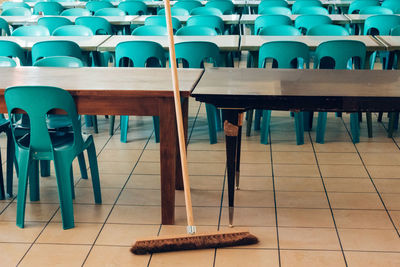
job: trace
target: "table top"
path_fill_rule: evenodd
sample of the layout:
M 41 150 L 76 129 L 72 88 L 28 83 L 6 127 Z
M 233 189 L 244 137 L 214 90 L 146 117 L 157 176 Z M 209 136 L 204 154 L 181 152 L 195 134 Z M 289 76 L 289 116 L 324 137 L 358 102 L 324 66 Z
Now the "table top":
M 221 51 L 238 51 L 239 43 L 239 35 L 218 35 L 216 36 L 174 36 L 175 44 L 182 42 L 195 41 L 206 41 L 214 43 L 219 47 Z M 113 35 L 98 47 L 98 51 L 115 51 L 115 47 L 121 42 L 130 41 L 140 40 L 151 41 L 159 43 L 164 49 L 168 49 L 169 45 L 167 36 L 135 36 Z
M 377 39 L 387 46 L 387 48 L 389 51 L 398 50 L 400 49 L 400 36 L 375 36 Z
M 357 40 L 362 42 L 367 46 L 367 51 L 386 50 L 386 46 L 385 46 L 371 36 L 356 36 L 352 35 L 348 36 L 269 36 L 249 35 L 245 35 L 241 37 L 240 50 L 245 51 L 258 51 L 261 45 L 267 42 L 278 41 L 297 41 L 302 42 L 309 46 L 311 50 L 315 50 L 319 44 L 326 41 L 335 40 Z
M 350 22 L 350 21 L 345 15 L 341 14 L 331 14 L 329 15 L 328 15 L 332 20 L 334 24 L 346 24 Z M 256 14 L 243 14 L 240 19 L 240 23 L 243 24 L 254 24 L 254 22 L 257 18 L 258 17 L 262 15 Z M 288 17 L 292 18 L 291 19 L 293 22 L 299 15 L 292 15 Z
M 345 16 L 349 19 L 351 23 L 364 23 L 367 18 L 371 16 L 375 16 L 379 14 L 345 14 Z M 400 14 L 394 14 L 396 15 L 400 15 Z
M 234 15 L 222 15 L 220 16 L 226 25 L 227 24 L 239 24 L 240 15 L 236 14 L 232 14 Z M 132 21 L 132 24 L 136 24 L 143 25 L 145 22 L 146 18 L 153 16 L 154 15 L 141 15 L 143 16 L 139 16 Z M 173 16 L 178 19 L 181 23 L 186 24 L 187 20 L 192 16 Z

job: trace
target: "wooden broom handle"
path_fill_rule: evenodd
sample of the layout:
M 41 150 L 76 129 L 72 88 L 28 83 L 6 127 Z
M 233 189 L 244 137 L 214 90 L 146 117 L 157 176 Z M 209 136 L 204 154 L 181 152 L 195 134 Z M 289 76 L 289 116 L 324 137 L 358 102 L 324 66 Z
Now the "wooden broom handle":
M 191 198 L 190 189 L 190 184 L 189 180 L 186 153 L 186 144 L 184 135 L 184 131 L 182 113 L 180 97 L 178 76 L 176 59 L 174 41 L 172 22 L 171 15 L 171 11 L 170 0 L 164 0 L 165 6 L 166 23 L 167 27 L 169 44 L 169 53 L 170 57 L 169 60 L 171 67 L 172 81 L 174 92 L 175 111 L 176 115 L 177 127 L 178 133 L 179 147 L 181 162 L 183 180 L 184 186 L 184 190 L 186 209 L 187 220 L 188 226 L 194 226 L 194 222 L 193 215 Z

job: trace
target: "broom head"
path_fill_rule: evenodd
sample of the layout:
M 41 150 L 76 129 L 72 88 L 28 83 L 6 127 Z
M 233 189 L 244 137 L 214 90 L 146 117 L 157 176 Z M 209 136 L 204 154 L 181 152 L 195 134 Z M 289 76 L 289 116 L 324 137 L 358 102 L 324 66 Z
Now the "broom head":
M 141 255 L 149 253 L 163 252 L 184 250 L 188 250 L 212 248 L 216 248 L 232 246 L 247 245 L 258 243 L 258 238 L 246 231 L 243 232 L 217 232 L 213 234 L 190 234 L 178 236 L 166 237 L 161 237 L 145 240 L 137 240 L 131 249 L 131 252 L 137 255 Z

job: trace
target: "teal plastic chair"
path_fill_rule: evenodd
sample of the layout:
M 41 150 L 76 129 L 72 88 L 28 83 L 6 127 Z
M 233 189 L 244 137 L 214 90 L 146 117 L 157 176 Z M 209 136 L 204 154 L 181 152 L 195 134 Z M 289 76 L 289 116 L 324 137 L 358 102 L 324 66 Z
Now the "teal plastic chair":
M 384 0 L 386 1 L 382 2 L 381 6 L 387 8 L 391 9 L 392 10 L 394 14 L 398 14 L 400 11 L 400 2 L 396 0 Z
M 122 10 L 128 15 L 146 15 L 147 13 L 147 6 L 144 2 L 138 1 L 126 1 L 124 2 L 120 2 L 118 6 L 118 8 Z
M 220 52 L 218 46 L 213 43 L 209 42 L 202 42 L 184 42 L 175 44 L 176 53 L 176 57 L 178 61 L 182 61 L 182 66 L 185 68 L 204 68 L 204 63 L 205 59 L 208 62 L 212 61 L 215 67 L 218 67 L 220 64 Z M 220 130 L 221 128 L 220 112 L 216 108 L 215 106 L 210 104 L 206 104 L 206 110 L 208 123 L 209 133 L 209 140 L 211 145 L 217 143 L 217 129 Z
M 126 15 L 125 11 L 122 10 L 118 8 L 102 8 L 104 9 L 97 10 L 94 15 L 97 16 L 124 16 Z
M 82 67 L 84 66 L 83 62 L 78 58 L 69 56 L 52 56 L 44 58 L 43 58 L 34 62 L 33 66 L 40 67 L 69 67 L 73 68 Z M 54 128 L 60 128 L 58 127 L 51 127 Z
M 185 9 L 190 13 L 192 9 L 199 7 L 203 7 L 202 6 L 201 2 L 197 1 L 180 1 L 174 4 L 175 9 L 176 8 L 180 8 Z
M 165 51 L 161 45 L 155 42 L 147 41 L 130 41 L 119 43 L 116 47 L 115 51 L 116 61 L 116 67 L 125 67 L 129 66 L 138 67 L 165 67 L 166 65 Z M 120 138 L 121 142 L 126 143 L 127 139 L 129 116 L 121 116 L 121 136 Z M 157 144 L 160 140 L 159 129 L 159 116 L 153 116 L 153 121 L 155 136 L 155 140 Z
M 263 44 L 260 48 L 258 66 L 260 68 L 265 68 L 267 58 L 268 59 L 273 59 L 273 68 L 304 68 L 304 64 L 307 68 L 309 64 L 309 47 L 303 43 L 292 41 L 278 41 L 274 42 L 270 42 Z M 271 115 L 271 110 L 262 110 L 261 137 L 260 142 L 263 144 L 268 144 Z M 304 144 L 304 131 L 303 112 L 294 112 L 297 145 L 301 145 Z
M 254 22 L 254 30 L 253 32 L 256 36 L 262 28 L 270 26 L 281 25 L 291 25 L 292 21 L 290 17 L 283 15 L 264 15 L 257 17 L 255 21 Z
M 216 8 L 222 12 L 222 14 L 227 15 L 233 14 L 235 13 L 234 11 L 235 7 L 233 3 L 231 1 L 221 0 L 216 0 L 214 1 L 208 1 L 205 6 L 206 7 Z
M 2 11 L 1 16 L 31 16 L 32 14 L 31 10 L 27 8 L 21 7 L 17 7 L 15 8 L 11 8 Z
M 30 9 L 30 6 L 27 4 L 23 2 L 16 2 L 6 1 L 8 2 L 3 2 L 2 5 L 2 9 L 3 11 L 11 8 L 21 7 L 25 8 Z
M 18 28 L 12 32 L 12 36 L 50 36 L 50 32 L 49 31 L 45 26 L 37 25 L 30 25 L 26 26 L 22 26 Z
M 161 26 L 166 27 L 166 20 L 164 15 L 160 15 L 156 16 L 151 16 L 146 18 L 145 21 L 144 25 L 147 26 Z M 172 17 L 172 26 L 175 33 L 177 30 L 182 27 L 182 25 L 180 21 L 176 17 Z
M 187 16 L 189 15 L 189 11 L 185 9 L 177 7 L 172 7 L 171 10 L 171 15 L 174 16 Z M 157 15 L 165 15 L 165 9 L 160 9 L 157 13 Z
M 327 69 L 349 69 L 349 62 L 352 62 L 352 66 L 354 63 L 354 68 L 363 68 L 366 54 L 366 48 L 365 44 L 359 41 L 351 40 L 334 40 L 321 43 L 316 50 L 316 56 L 314 64 L 314 68 Z M 319 112 L 316 137 L 316 143 L 324 143 L 324 137 L 326 128 L 327 112 Z M 350 113 L 350 125 L 352 138 L 354 143 L 359 143 L 359 118 L 358 113 Z M 356 58 L 359 60 L 352 60 Z
M 7 21 L 2 18 L 0 18 L 0 35 L 5 35 L 9 36 L 11 34 L 10 31 L 10 27 Z
M 167 35 L 167 28 L 162 26 L 150 25 L 145 25 L 137 28 L 132 32 L 132 35 L 147 36 L 162 36 Z
M 293 13 L 295 14 L 310 15 L 314 14 L 325 15 L 329 15 L 329 14 L 328 10 L 323 7 L 315 6 L 311 6 L 307 7 L 303 7 L 298 10 L 297 13 Z
M 397 26 L 391 29 L 390 35 L 396 36 L 400 36 L 400 25 L 398 26 Z
M 43 17 L 39 18 L 37 24 L 46 27 L 49 31 L 51 34 L 56 28 L 67 25 L 73 25 L 73 23 L 68 19 L 64 17 L 59 17 L 53 16 L 55 17 Z
M 309 29 L 318 25 L 328 24 L 332 24 L 332 21 L 330 17 L 325 15 L 320 15 L 316 14 L 318 15 L 303 15 L 299 16 L 295 19 L 294 24 L 295 28 L 299 29 L 304 35 Z
M 93 35 L 111 35 L 113 34 L 112 27 L 110 23 L 107 19 L 100 17 L 86 16 L 82 16 L 75 19 L 75 25 L 80 25 L 88 27 L 92 31 Z
M 264 9 L 266 8 L 275 7 L 284 7 L 288 8 L 288 3 L 286 1 L 282 0 L 274 0 L 272 1 L 261 1 L 259 5 L 258 6 L 258 13 Z
M 308 30 L 307 35 L 320 36 L 328 36 L 326 35 L 333 36 L 345 36 L 349 35 L 349 33 L 345 28 L 338 25 L 328 24 L 321 24 L 323 25 L 318 25 L 313 27 Z
M 292 15 L 292 11 L 288 8 L 286 7 L 274 6 L 276 7 L 272 7 L 264 8 L 258 11 L 258 14 L 267 15 L 281 15 L 290 16 Z
M 316 0 L 309 0 L 305 1 L 295 1 L 293 5 L 292 6 L 292 13 L 295 14 L 299 14 L 299 10 L 302 8 L 307 7 L 322 7 L 322 3 L 320 1 Z
M 55 29 L 52 34 L 54 36 L 93 36 L 93 33 L 91 29 L 85 26 L 81 25 L 65 25 L 67 26 L 62 26 Z
M 83 59 L 82 52 L 79 46 L 74 42 L 66 40 L 52 40 L 50 41 L 44 41 L 35 43 L 32 47 L 32 59 L 33 63 L 43 58 L 58 56 L 66 56 L 73 57 L 77 58 L 81 60 Z
M 351 3 L 349 7 L 348 14 L 358 14 L 360 11 L 362 9 L 369 6 L 379 6 L 379 1 L 375 0 L 358 0 L 351 2 Z
M 380 6 L 367 6 L 369 7 L 362 8 L 359 12 L 359 14 L 393 14 L 393 11 L 391 9 Z
M 16 149 L 16 154 L 19 170 L 19 176 L 17 206 L 17 217 L 16 222 L 17 226 L 23 228 L 24 224 L 26 196 L 28 181 L 28 175 L 37 165 L 39 160 L 54 160 L 62 219 L 64 229 L 69 229 L 74 227 L 73 203 L 72 204 L 73 193 L 72 161 L 86 149 L 87 150 L 92 178 L 94 196 L 96 204 L 102 204 L 101 193 L 97 161 L 95 147 L 92 135 L 83 135 L 81 132 L 81 126 L 72 96 L 66 91 L 62 89 L 54 87 L 26 86 L 23 87 L 14 87 L 8 88 L 5 92 L 5 99 L 10 119 L 15 110 L 20 109 L 25 111 L 29 117 L 31 127 L 30 134 L 18 140 L 15 137 L 15 130 L 12 126 L 12 132 Z M 47 113 L 54 109 L 60 109 L 66 112 L 71 121 L 73 132 L 59 137 L 48 130 L 46 121 Z M 30 175 L 29 180 L 29 185 L 31 190 L 39 187 L 39 181 Z
M 13 165 L 15 156 L 15 152 L 12 134 L 11 131 L 10 124 L 9 120 L 5 119 L 3 114 L 0 117 L 0 133 L 3 132 L 7 135 L 7 156 L 6 171 L 6 175 L 7 185 L 5 190 L 4 185 L 3 172 L 1 164 L 0 166 L 0 200 L 4 200 L 7 197 L 13 197 Z M 15 67 L 15 65 L 11 66 L 12 62 L 12 59 L 5 57 L 0 57 L 0 67 Z M 1 154 L 0 159 L 1 161 Z
M 90 1 L 86 4 L 85 8 L 91 12 L 93 14 L 97 11 L 103 8 L 114 8 L 113 4 L 107 1 Z
M 35 4 L 33 8 L 33 13 L 34 15 L 38 15 L 41 13 L 44 15 L 60 15 L 61 13 L 64 9 L 61 4 L 60 4 L 56 2 L 39 2 Z
M 218 35 L 215 29 L 205 26 L 186 26 L 184 27 L 183 27 L 176 32 L 176 35 L 197 36 L 214 36 Z
M 222 19 L 218 16 L 210 15 L 195 15 L 197 16 L 192 16 L 187 20 L 186 27 L 189 26 L 204 26 L 209 27 L 215 29 L 218 34 L 223 34 L 224 32 L 224 23 Z
M 301 35 L 301 32 L 293 26 L 289 25 L 273 25 L 275 26 L 270 26 L 262 28 L 259 32 L 259 35 L 282 36 L 294 36 Z
M 213 7 L 207 7 L 203 6 L 205 7 L 200 7 L 192 9 L 190 13 L 190 15 L 211 15 L 220 16 L 224 14 L 218 9 Z
M 16 67 L 17 65 L 15 61 L 11 58 L 4 56 L 0 56 L 0 67 Z M 1 118 L 0 120 L 0 125 L 1 123 Z M 0 127 L 1 129 L 1 125 Z
M 69 9 L 64 9 L 66 10 L 62 11 L 61 16 L 90 16 L 91 14 L 92 13 L 88 10 L 83 8 L 73 8 Z
M 20 62 L 20 65 L 27 65 L 27 62 L 24 50 L 16 43 L 11 41 L 4 40 L 0 40 L 0 56 L 2 56 L 12 58 L 18 58 Z

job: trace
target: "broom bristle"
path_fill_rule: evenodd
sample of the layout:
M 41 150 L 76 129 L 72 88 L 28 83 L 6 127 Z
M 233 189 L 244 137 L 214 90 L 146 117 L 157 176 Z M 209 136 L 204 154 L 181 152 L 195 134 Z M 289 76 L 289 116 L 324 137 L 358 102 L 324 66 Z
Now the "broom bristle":
M 137 255 L 141 255 L 149 253 L 163 252 L 184 250 L 188 250 L 212 248 L 216 248 L 232 246 L 247 245 L 258 243 L 258 238 L 248 232 L 236 232 L 234 233 L 220 233 L 212 234 L 190 235 L 177 237 L 165 238 L 159 237 L 161 238 L 146 240 L 137 240 L 131 249 L 131 252 Z

